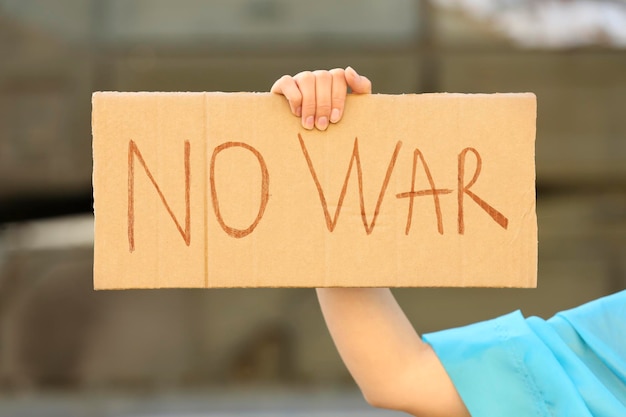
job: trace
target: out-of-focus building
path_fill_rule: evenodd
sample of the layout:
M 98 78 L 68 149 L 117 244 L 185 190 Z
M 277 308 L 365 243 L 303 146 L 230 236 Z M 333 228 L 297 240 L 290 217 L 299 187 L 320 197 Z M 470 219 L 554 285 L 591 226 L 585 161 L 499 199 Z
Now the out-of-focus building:
M 266 91 L 280 75 L 310 69 L 352 65 L 372 79 L 376 93 L 534 91 L 538 96 L 537 173 L 540 260 L 538 290 L 466 289 L 400 289 L 395 293 L 419 331 L 424 332 L 484 319 L 516 309 L 544 316 L 626 287 L 626 89 L 626 57 L 623 20 L 626 2 L 461 1 L 365 0 L 307 2 L 299 0 L 180 0 L 0 0 L 0 349 L 0 391 L 19 393 L 62 388 L 75 393 L 102 389 L 178 390 L 205 387 L 233 390 L 262 386 L 315 389 L 355 388 L 329 339 L 312 289 L 186 290 L 93 292 L 91 280 L 92 258 L 90 98 L 93 90 L 224 91 Z M 546 30 L 540 22 L 558 18 L 561 5 L 564 28 L 570 28 L 580 10 L 593 10 L 579 30 Z

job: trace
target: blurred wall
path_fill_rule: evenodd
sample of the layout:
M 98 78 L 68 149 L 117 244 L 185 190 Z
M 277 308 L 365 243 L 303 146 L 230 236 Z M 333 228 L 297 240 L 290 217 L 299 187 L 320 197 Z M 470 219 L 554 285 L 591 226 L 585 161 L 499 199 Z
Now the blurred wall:
M 488 289 L 399 289 L 395 294 L 421 333 L 489 318 L 521 307 L 526 314 L 547 315 L 626 287 L 626 91 L 626 52 L 601 47 L 572 50 L 521 50 L 493 30 L 461 14 L 443 11 L 424 2 L 404 0 L 390 4 L 383 0 L 333 2 L 329 0 L 314 2 L 278 0 L 184 1 L 112 0 L 0 0 L 0 265 L 0 387 L 18 390 L 60 388 L 181 388 L 203 386 L 237 387 L 262 384 L 285 386 L 353 386 L 324 327 L 313 289 L 185 290 L 93 292 L 91 280 L 92 262 L 90 96 L 96 90 L 225 91 L 266 91 L 280 75 L 310 69 L 351 65 L 372 79 L 376 92 L 391 93 L 436 91 L 467 92 L 533 91 L 538 95 L 537 173 L 540 255 L 538 290 Z

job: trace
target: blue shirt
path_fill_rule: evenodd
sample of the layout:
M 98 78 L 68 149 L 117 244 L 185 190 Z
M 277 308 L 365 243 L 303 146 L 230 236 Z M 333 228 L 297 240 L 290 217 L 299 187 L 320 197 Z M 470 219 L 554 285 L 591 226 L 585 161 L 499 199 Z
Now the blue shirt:
M 557 417 L 626 417 L 626 290 L 555 315 L 549 320 L 532 317 L 525 319 L 519 311 L 491 320 L 455 329 L 424 335 L 424 340 L 432 346 L 444 366 L 472 417 L 500 416 Z

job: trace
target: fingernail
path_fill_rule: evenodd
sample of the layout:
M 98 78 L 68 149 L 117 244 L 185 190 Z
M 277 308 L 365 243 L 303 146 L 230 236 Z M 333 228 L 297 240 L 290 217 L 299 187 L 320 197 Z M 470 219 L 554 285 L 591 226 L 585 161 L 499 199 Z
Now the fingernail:
M 324 116 L 317 119 L 317 128 L 322 131 L 327 129 L 328 125 L 328 118 Z
M 330 120 L 333 123 L 335 123 L 339 121 L 340 117 L 340 113 L 339 109 L 335 108 L 333 108 L 331 113 Z
M 302 109 L 303 108 L 299 107 L 296 110 L 296 115 L 297 117 L 301 117 Z
M 314 125 L 314 117 L 312 116 L 308 116 L 305 121 L 303 125 L 304 128 L 308 130 L 309 130 L 313 129 Z

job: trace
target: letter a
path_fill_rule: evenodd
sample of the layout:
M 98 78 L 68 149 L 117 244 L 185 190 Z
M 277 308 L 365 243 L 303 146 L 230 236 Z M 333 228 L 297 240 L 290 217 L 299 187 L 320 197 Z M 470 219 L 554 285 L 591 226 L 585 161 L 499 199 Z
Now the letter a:
M 409 206 L 405 234 L 408 235 L 410 230 L 412 217 L 414 198 L 419 196 L 432 195 L 433 197 L 437 222 L 437 226 L 439 234 L 443 234 L 443 224 L 440 204 L 439 199 L 439 194 L 448 194 L 452 192 L 452 190 L 446 189 L 436 189 L 432 175 L 420 149 L 415 149 L 413 161 L 411 185 L 411 191 L 395 195 L 398 198 L 409 198 Z M 423 168 L 429 184 L 430 189 L 415 191 L 416 170 L 418 159 L 421 160 Z

